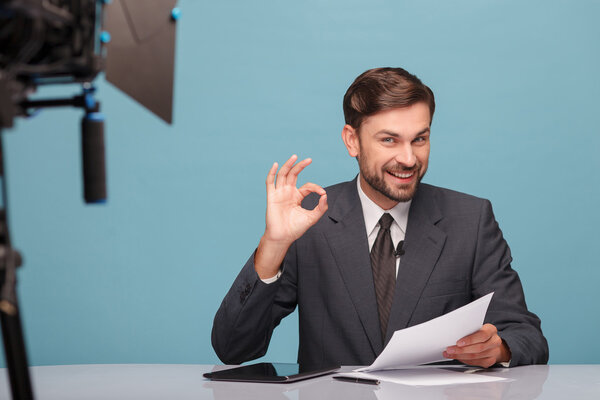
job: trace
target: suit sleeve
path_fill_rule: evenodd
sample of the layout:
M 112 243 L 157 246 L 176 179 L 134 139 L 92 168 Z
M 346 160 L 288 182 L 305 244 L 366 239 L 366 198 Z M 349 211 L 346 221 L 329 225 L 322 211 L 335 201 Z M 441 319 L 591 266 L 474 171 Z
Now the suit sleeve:
M 258 276 L 254 268 L 254 254 L 249 258 L 226 295 L 217 312 L 213 323 L 212 336 L 212 345 L 220 360 L 226 364 L 238 364 L 261 357 L 266 353 L 274 328 L 280 323 L 281 319 L 293 312 L 296 306 L 296 258 L 295 243 L 289 249 L 282 265 L 282 273 L 278 281 L 268 284 L 264 283 Z
M 512 259 L 510 250 L 494 217 L 491 203 L 485 199 L 482 205 L 478 230 L 478 240 L 475 257 L 473 277 L 473 291 L 476 298 L 493 291 L 494 295 L 490 304 L 486 317 L 485 322 L 493 324 L 497 327 L 499 335 L 506 343 L 510 349 L 512 356 L 510 366 L 534 364 L 545 364 L 548 360 L 548 344 L 541 330 L 541 322 L 536 315 L 528 311 L 521 282 L 517 273 L 511 266 Z

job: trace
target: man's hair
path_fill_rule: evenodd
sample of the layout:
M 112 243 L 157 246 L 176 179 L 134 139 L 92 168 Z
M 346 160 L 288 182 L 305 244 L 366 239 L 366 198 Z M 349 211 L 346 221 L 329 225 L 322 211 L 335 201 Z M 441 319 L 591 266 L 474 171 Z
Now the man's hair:
M 365 118 L 378 112 L 395 108 L 404 108 L 420 102 L 426 103 L 429 107 L 431 120 L 435 110 L 435 102 L 434 95 L 431 89 L 422 83 L 420 79 L 401 68 L 374 68 L 366 71 L 356 78 L 347 91 L 343 100 L 343 109 L 346 123 L 358 131 Z

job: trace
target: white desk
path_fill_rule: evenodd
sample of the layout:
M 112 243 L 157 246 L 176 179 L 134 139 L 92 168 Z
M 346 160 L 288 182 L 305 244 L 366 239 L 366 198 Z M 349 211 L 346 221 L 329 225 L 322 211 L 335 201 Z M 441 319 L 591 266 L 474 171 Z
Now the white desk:
M 414 387 L 383 382 L 378 386 L 335 381 L 329 376 L 288 384 L 272 384 L 211 382 L 202 377 L 202 373 L 214 370 L 212 365 L 76 365 L 31 367 L 35 395 L 38 400 L 118 400 L 122 399 L 135 400 L 171 399 L 178 400 L 235 400 L 239 399 L 284 400 L 313 400 L 326 399 L 343 400 L 362 399 L 366 400 L 403 399 L 509 399 L 513 400 L 528 399 L 558 399 L 563 400 L 600 399 L 600 365 L 566 365 L 532 366 L 492 370 L 486 373 L 506 377 L 512 380 L 499 382 L 428 387 Z M 0 399 L 10 399 L 10 392 L 6 369 L 0 369 Z

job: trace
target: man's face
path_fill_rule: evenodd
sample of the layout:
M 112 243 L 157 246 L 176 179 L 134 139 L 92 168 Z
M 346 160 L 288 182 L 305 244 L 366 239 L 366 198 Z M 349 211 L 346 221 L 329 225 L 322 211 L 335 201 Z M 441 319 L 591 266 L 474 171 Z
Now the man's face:
M 392 208 L 399 202 L 409 201 L 414 195 L 420 181 L 426 173 L 430 149 L 430 125 L 431 121 L 429 108 L 426 103 L 417 103 L 409 107 L 392 109 L 379 112 L 365 119 L 362 124 L 359 132 L 347 124 L 342 133 L 343 138 L 350 155 L 358 159 L 360 171 L 360 181 L 361 187 L 367 196 L 385 210 Z

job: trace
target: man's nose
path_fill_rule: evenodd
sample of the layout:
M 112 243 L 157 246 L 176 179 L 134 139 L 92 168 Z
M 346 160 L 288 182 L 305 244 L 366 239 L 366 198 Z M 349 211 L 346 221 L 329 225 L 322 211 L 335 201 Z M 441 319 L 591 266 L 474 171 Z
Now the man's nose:
M 408 168 L 412 168 L 416 163 L 416 157 L 410 144 L 406 144 L 398 148 L 396 153 L 395 160 L 398 163 Z

